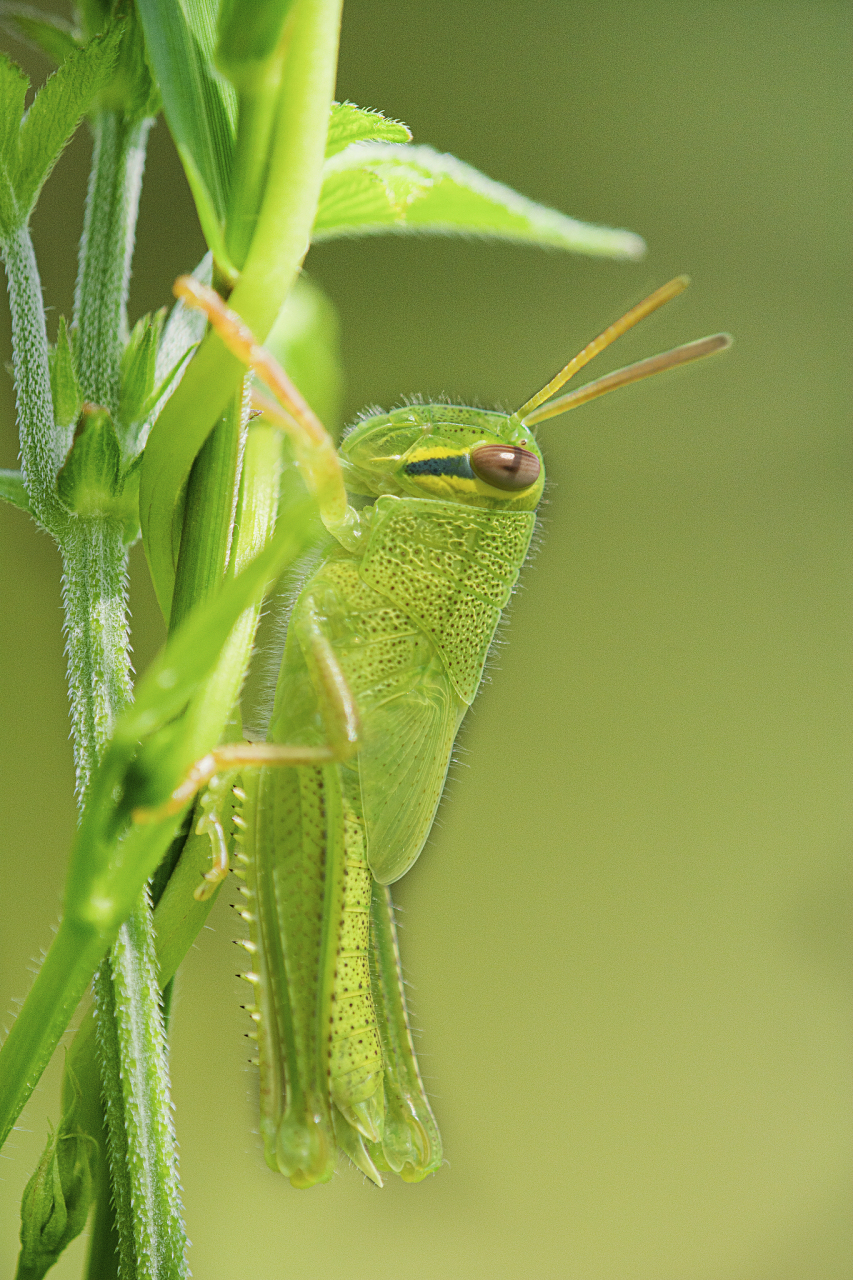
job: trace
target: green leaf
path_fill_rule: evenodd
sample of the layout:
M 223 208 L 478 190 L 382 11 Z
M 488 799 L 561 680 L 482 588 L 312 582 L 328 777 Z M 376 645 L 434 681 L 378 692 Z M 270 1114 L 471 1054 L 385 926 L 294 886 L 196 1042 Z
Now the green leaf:
M 121 26 L 115 26 L 103 36 L 96 36 L 83 48 L 72 52 L 37 94 L 20 130 L 16 171 L 13 180 L 21 220 L 25 221 L 31 212 L 42 186 L 83 115 L 109 80 L 122 32 Z
M 72 1076 L 71 1080 L 76 1092 L 74 1103 L 65 1113 L 56 1132 L 51 1134 L 37 1168 L 24 1189 L 21 1208 L 21 1248 L 17 1274 L 20 1280 L 39 1280 L 54 1265 L 65 1248 L 84 1228 L 93 1197 L 92 1165 L 97 1156 L 97 1144 L 78 1124 L 76 1116 L 80 1095 Z
M 314 242 L 355 235 L 419 232 L 474 235 L 561 248 L 583 253 L 621 258 L 638 258 L 645 249 L 642 239 L 631 232 L 586 224 L 525 198 L 508 187 L 491 180 L 455 158 L 423 146 L 412 147 L 381 143 L 360 143 L 349 147 L 325 163 L 323 188 L 313 235 Z
M 236 125 L 237 103 L 233 88 L 215 72 L 212 61 L 218 5 L 212 0 L 136 0 L 144 31 L 148 58 L 159 85 L 166 117 L 188 179 L 205 236 L 219 263 L 227 263 L 222 232 L 228 201 Z
M 0 237 L 10 234 L 21 222 L 14 182 L 17 169 L 17 143 L 20 123 L 24 113 L 26 93 L 30 82 L 20 68 L 0 53 Z
M 127 453 L 136 457 L 143 448 L 150 425 L 155 419 L 161 408 L 178 384 L 188 361 L 188 357 L 194 348 L 190 348 L 176 360 L 161 381 L 157 382 L 141 408 L 139 416 L 140 429 L 136 434 L 136 439 L 132 449 L 128 443 Z
M 122 4 L 120 0 L 113 0 L 112 15 L 123 20 L 123 29 L 118 55 L 110 82 L 101 98 L 101 106 L 105 109 L 119 111 L 131 120 L 138 121 L 157 115 L 161 107 L 161 100 L 146 59 L 144 36 L 138 13 L 135 7 Z
M 252 79 L 275 52 L 281 40 L 284 25 L 295 0 L 255 0 L 248 6 L 244 0 L 222 0 L 218 23 L 219 36 L 215 54 L 217 68 L 238 88 L 250 88 Z
M 137 684 L 134 702 L 116 723 L 112 741 L 105 754 L 103 771 L 106 776 L 106 796 L 114 784 L 114 777 L 109 771 L 113 750 L 119 756 L 164 727 L 182 711 L 194 693 L 213 670 L 223 645 L 236 619 L 243 610 L 259 599 L 285 566 L 293 562 L 306 548 L 314 534 L 315 505 L 304 494 L 279 514 L 275 534 L 263 550 L 234 578 L 227 581 L 216 596 L 194 610 L 169 639 L 165 648 L 152 663 Z M 165 796 L 176 783 L 170 778 L 165 790 Z
M 177 386 L 186 367 L 188 357 L 201 340 L 207 324 L 206 315 L 198 309 L 186 307 L 182 301 L 176 301 L 167 321 L 158 328 L 158 343 L 155 356 L 152 382 L 145 399 L 136 411 L 135 429 L 127 434 L 124 443 L 125 462 L 140 457 L 153 421 Z M 212 271 L 212 255 L 208 253 L 192 274 L 204 284 L 210 284 Z M 123 416 L 122 425 L 127 428 L 130 420 Z M 130 359 L 126 351 L 125 358 Z
M 156 314 L 143 316 L 134 327 L 122 356 L 119 419 L 121 427 L 127 429 L 142 419 L 145 407 L 154 389 L 158 346 L 165 317 L 165 310 L 160 310 Z
M 83 25 L 89 36 L 103 35 L 114 17 L 122 22 L 122 37 L 109 85 L 105 85 L 100 105 L 109 109 L 120 110 L 133 119 L 156 115 L 160 101 L 145 59 L 144 41 L 137 12 L 133 6 L 121 0 L 111 0 L 111 3 L 83 6 Z M 0 3 L 0 24 L 19 40 L 45 54 L 55 65 L 60 65 L 73 53 L 84 47 L 86 39 L 80 29 L 56 15 L 44 13 L 28 4 Z
M 80 44 L 80 34 L 74 26 L 57 15 L 45 13 L 27 4 L 3 3 L 0 7 L 0 25 L 22 43 L 39 50 L 58 66 Z
M 103 956 L 179 828 L 181 820 L 172 817 L 150 824 L 128 824 L 126 811 L 117 811 L 116 797 L 127 775 L 127 768 L 141 738 L 151 734 L 181 712 L 218 663 L 223 645 L 239 615 L 261 597 L 285 567 L 305 552 L 313 530 L 314 505 L 307 497 L 280 513 L 275 533 L 264 549 L 212 599 L 190 614 L 140 681 L 136 700 L 120 717 L 92 781 L 91 798 L 78 829 L 68 873 L 63 919 L 38 975 L 0 1051 L 0 1143 L 4 1140 L 36 1083 Z M 181 770 L 159 778 L 162 786 L 157 802 L 166 799 L 181 777 Z M 215 746 L 221 724 L 183 765 Z M 160 759 L 156 752 L 149 760 L 156 770 Z
M 318 285 L 301 273 L 287 298 L 264 345 L 284 367 L 320 419 L 333 434 L 339 428 L 343 381 L 340 347 L 340 326 L 334 306 Z
M 0 498 L 28 513 L 32 514 L 28 496 L 24 484 L 22 474 L 19 470 L 1 469 L 0 474 Z
M 26 93 L 29 86 L 29 80 L 19 66 L 13 62 L 4 54 L 0 54 L 0 156 L 7 181 L 12 182 L 17 162 L 17 142 L 19 128 L 24 114 Z
M 137 522 L 136 492 L 139 482 L 138 468 L 152 423 L 179 383 L 191 354 L 202 338 L 207 322 L 205 314 L 178 301 L 164 325 L 165 309 L 154 317 L 154 323 L 144 328 L 149 317 L 137 323 L 123 356 L 120 422 L 125 470 L 125 487 L 122 493 L 122 520 L 127 517 L 128 479 L 132 472 L 135 489 L 133 497 L 133 527 Z M 207 254 L 192 275 L 204 283 L 210 284 L 213 255 Z M 156 330 L 157 341 L 151 366 L 151 344 Z M 136 398 L 146 385 L 147 390 L 140 404 Z
M 406 143 L 411 141 L 411 132 L 405 124 L 388 118 L 376 111 L 361 108 L 352 103 L 346 101 L 333 103 L 330 118 L 326 150 L 327 159 L 341 151 L 352 143 L 366 141 L 380 141 L 392 143 Z
M 112 1192 L 118 1238 L 119 1274 L 137 1280 L 187 1280 L 186 1239 L 181 1214 L 174 1132 L 152 924 L 147 892 L 121 927 L 110 957 L 109 973 L 102 969 L 94 985 L 98 1009 L 96 1032 L 101 1073 L 101 1088 L 110 1156 Z
M 110 503 L 109 512 L 121 525 L 123 543 L 128 547 L 132 546 L 138 538 L 140 533 L 138 507 L 139 482 L 141 470 L 142 454 L 138 452 L 121 476 L 119 489 Z
M 99 406 L 84 405 L 77 434 L 69 456 L 57 477 L 57 490 L 60 498 L 68 509 L 82 516 L 104 515 L 112 513 L 113 500 L 121 489 L 120 473 L 121 451 L 109 411 Z
M 156 363 L 156 379 L 161 385 L 169 374 L 202 339 L 207 325 L 207 317 L 200 309 L 187 306 L 179 299 L 174 305 L 162 332 Z M 193 278 L 209 286 L 212 280 L 213 254 L 207 253 L 192 273 Z
M 69 427 L 75 424 L 79 416 L 82 403 L 82 396 L 76 374 L 74 357 L 64 316 L 60 318 L 56 345 L 49 351 L 51 389 L 55 422 L 60 426 Z

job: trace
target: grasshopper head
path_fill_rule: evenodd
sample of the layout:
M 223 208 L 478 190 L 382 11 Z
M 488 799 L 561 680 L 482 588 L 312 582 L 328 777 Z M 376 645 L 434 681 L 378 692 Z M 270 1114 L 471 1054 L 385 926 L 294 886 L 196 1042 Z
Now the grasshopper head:
M 533 510 L 540 500 L 544 484 L 544 470 L 541 454 L 530 429 L 523 426 L 518 416 L 444 404 L 416 404 L 366 418 L 349 433 L 341 445 L 340 454 L 347 490 L 367 497 L 388 494 L 449 500 L 489 509 Z
M 630 328 L 688 287 L 688 277 L 680 276 L 657 289 L 594 339 L 566 364 L 556 376 L 512 415 L 444 404 L 417 404 L 365 418 L 342 442 L 340 457 L 347 489 L 354 494 L 373 496 L 386 494 L 444 499 L 490 509 L 532 510 L 538 505 L 544 485 L 544 467 L 531 427 L 619 387 L 725 349 L 732 343 L 727 334 L 715 334 L 626 367 L 554 400 L 554 395 L 586 364 Z

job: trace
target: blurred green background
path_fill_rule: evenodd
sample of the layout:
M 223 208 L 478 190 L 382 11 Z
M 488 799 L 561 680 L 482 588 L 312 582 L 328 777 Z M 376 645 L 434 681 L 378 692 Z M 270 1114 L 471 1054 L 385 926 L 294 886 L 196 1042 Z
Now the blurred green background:
M 512 623 L 468 724 L 431 845 L 398 890 L 421 1061 L 445 1140 L 447 1165 L 425 1184 L 374 1190 L 349 1166 L 328 1186 L 297 1193 L 262 1164 L 228 889 L 183 969 L 173 1036 L 173 1078 L 193 1273 L 199 1278 L 443 1280 L 847 1280 L 851 1273 L 848 933 L 851 741 L 849 443 L 841 367 L 847 332 L 849 7 L 825 0 L 618 2 L 352 0 L 345 12 L 338 94 L 402 119 L 425 141 L 572 215 L 642 232 L 651 250 L 642 264 L 619 265 L 473 241 L 377 239 L 320 248 L 308 267 L 341 309 L 348 413 L 416 391 L 515 407 L 590 337 L 651 288 L 685 269 L 695 280 L 690 293 L 632 333 L 595 373 L 721 328 L 737 336 L 731 354 L 607 398 L 540 429 L 551 479 L 540 547 L 513 607 Z M 56 552 L 20 513 L 2 509 L 2 771 L 5 793 L 0 1010 L 14 1010 L 56 920 L 74 817 Z M 191 203 L 163 123 L 152 134 L 132 296 L 134 315 L 165 302 L 172 279 L 202 254 Z M 33 223 L 48 303 L 69 313 L 85 185 L 87 140 L 78 137 L 48 185 Z M 12 1274 L 20 1195 L 57 1111 L 58 1061 L 43 1080 L 0 1164 L 0 1260 Z M 131 581 L 137 666 L 146 665 L 162 634 L 138 550 Z M 15 465 L 12 390 L 3 382 L 1 465 Z M 84 1244 L 79 1240 L 53 1275 L 79 1276 Z

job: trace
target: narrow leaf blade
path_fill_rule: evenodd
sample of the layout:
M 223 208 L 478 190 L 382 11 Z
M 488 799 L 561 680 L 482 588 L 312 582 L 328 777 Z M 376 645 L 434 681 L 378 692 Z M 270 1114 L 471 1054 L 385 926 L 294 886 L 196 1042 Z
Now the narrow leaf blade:
M 587 224 L 525 198 L 508 187 L 490 179 L 454 157 L 423 146 L 412 147 L 381 143 L 362 143 L 347 148 L 326 163 L 323 189 L 313 235 L 314 243 L 344 236 L 390 233 L 420 233 L 473 235 L 554 247 L 582 253 L 619 258 L 639 258 L 645 249 L 642 239 L 631 232 Z
M 77 421 L 82 403 L 82 396 L 76 374 L 74 357 L 64 316 L 60 316 L 56 345 L 49 352 L 50 364 L 51 388 L 56 425 L 64 427 L 72 427 Z
M 165 114 L 186 170 L 206 234 L 212 222 L 221 226 L 226 213 L 236 122 L 236 96 L 231 86 L 215 73 L 212 60 L 216 37 L 217 5 L 208 0 L 138 0 L 138 8 L 144 29 L 147 52 L 162 95 Z
M 164 311 L 142 317 L 132 331 L 121 360 L 121 383 L 119 417 L 121 428 L 125 431 L 141 419 L 143 408 L 154 389 L 155 381 L 157 351 L 165 315 Z

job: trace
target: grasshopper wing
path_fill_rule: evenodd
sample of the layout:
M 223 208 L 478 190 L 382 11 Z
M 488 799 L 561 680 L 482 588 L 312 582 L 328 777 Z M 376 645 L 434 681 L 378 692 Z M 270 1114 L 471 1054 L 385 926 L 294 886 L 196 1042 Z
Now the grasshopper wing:
M 458 696 L 469 706 L 479 687 L 486 659 L 502 611 L 510 597 L 529 546 L 536 521 L 532 511 L 492 512 L 441 501 L 385 497 L 377 499 L 373 530 L 360 570 L 362 579 L 414 621 L 435 643 Z
M 358 758 L 370 870 L 379 883 L 386 885 L 398 880 L 417 859 L 429 833 L 443 789 L 455 736 L 466 707 L 456 696 L 448 679 L 436 662 L 434 678 L 398 692 L 371 709 L 363 721 L 363 742 Z

